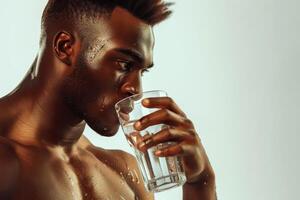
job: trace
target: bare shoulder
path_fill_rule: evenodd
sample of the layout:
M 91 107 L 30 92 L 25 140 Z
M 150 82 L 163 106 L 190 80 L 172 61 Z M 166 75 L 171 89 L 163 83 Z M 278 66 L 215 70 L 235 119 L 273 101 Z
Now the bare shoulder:
M 0 136 L 0 169 L 1 173 L 0 180 L 0 199 L 4 197 L 7 197 L 13 190 L 17 182 L 17 181 L 19 174 L 19 161 L 12 142 L 9 140 L 5 138 Z
M 124 171 L 126 172 L 125 177 L 127 180 L 128 185 L 132 188 L 138 197 L 138 199 L 153 200 L 154 200 L 154 194 L 150 192 L 147 191 L 143 182 L 142 174 L 141 173 L 138 167 L 138 164 L 136 159 L 133 155 L 121 150 L 112 150 L 113 152 L 120 161 L 122 159 L 126 168 Z M 134 181 L 135 177 L 136 178 L 138 179 Z
M 89 149 L 97 158 L 106 164 L 111 168 L 113 169 L 124 178 L 129 186 L 134 192 L 138 198 L 136 199 L 143 200 L 152 200 L 155 198 L 154 197 L 153 193 L 147 191 L 143 183 L 143 181 L 142 176 L 138 167 L 137 161 L 134 156 L 124 151 L 120 150 L 109 150 L 98 147 L 91 145 Z

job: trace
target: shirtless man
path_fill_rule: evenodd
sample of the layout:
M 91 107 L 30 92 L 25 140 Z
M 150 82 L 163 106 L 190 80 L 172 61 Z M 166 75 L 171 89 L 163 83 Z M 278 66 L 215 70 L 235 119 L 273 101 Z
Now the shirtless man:
M 119 150 L 106 150 L 95 146 L 82 136 L 86 123 L 99 135 L 111 137 L 118 131 L 119 125 L 113 105 L 122 98 L 142 92 L 141 79 L 142 74 L 153 66 L 152 54 L 154 43 L 153 26 L 167 18 L 170 14 L 169 5 L 159 0 L 50 0 L 45 8 L 42 19 L 42 30 L 39 52 L 25 78 L 14 91 L 0 99 L 0 200 L 101 200 L 109 199 L 113 200 L 154 199 L 154 195 L 145 189 L 134 156 Z M 183 200 L 216 200 L 214 172 L 192 123 L 174 102 L 171 98 L 160 97 L 143 101 L 144 106 L 161 108 L 160 110 L 139 120 L 135 125 L 136 130 L 141 130 L 151 125 L 163 123 L 171 126 L 155 135 L 142 141 L 138 147 L 145 149 L 162 142 L 175 141 L 176 145 L 155 153 L 159 156 L 181 155 L 183 159 L 183 163 L 188 181 L 183 185 Z M 132 181 L 132 177 L 126 175 L 129 170 L 136 170 L 139 181 Z

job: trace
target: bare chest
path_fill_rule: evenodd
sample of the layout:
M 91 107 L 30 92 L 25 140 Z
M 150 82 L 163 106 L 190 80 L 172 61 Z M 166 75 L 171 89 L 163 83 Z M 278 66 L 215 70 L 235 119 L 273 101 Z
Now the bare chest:
M 44 157 L 34 156 L 36 157 L 22 157 L 21 164 L 21 170 L 20 179 L 13 199 L 24 200 L 32 199 L 33 200 L 108 200 L 131 200 L 135 199 L 135 195 L 122 176 L 114 169 L 95 158 L 89 156 L 79 159 L 73 159 L 66 163 L 60 160 L 54 159 L 48 159 Z

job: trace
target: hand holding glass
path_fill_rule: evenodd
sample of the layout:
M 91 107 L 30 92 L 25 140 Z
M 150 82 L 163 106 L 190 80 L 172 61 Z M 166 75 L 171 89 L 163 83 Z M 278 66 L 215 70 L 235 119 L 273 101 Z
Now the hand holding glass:
M 137 148 L 137 144 L 142 140 L 144 136 L 155 134 L 167 126 L 163 124 L 154 125 L 147 128 L 141 131 L 135 130 L 133 126 L 135 122 L 144 116 L 149 114 L 158 110 L 157 108 L 147 108 L 142 105 L 142 100 L 145 98 L 158 97 L 162 97 L 167 96 L 166 92 L 157 90 L 153 91 L 146 92 L 128 97 L 118 102 L 115 106 L 123 132 L 125 133 L 126 138 L 133 150 L 139 165 L 139 168 L 142 174 L 145 185 L 148 190 L 154 192 L 158 192 L 170 188 L 178 186 L 183 185 L 186 179 L 182 166 L 181 158 L 176 156 L 166 157 L 158 157 L 154 155 L 154 152 L 159 149 L 167 147 L 167 146 L 175 143 L 169 142 L 159 144 L 144 151 L 142 151 Z

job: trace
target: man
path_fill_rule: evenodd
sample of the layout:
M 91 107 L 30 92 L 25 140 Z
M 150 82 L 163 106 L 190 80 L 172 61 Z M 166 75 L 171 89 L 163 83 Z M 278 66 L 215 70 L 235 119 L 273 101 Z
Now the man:
M 126 199 L 154 199 L 154 195 L 146 190 L 141 181 L 132 181 L 132 177 L 119 175 L 128 174 L 129 170 L 137 171 L 137 179 L 142 180 L 135 158 L 128 153 L 118 150 L 106 150 L 95 146 L 82 136 L 86 123 L 99 135 L 111 137 L 118 131 L 119 125 L 113 105 L 122 98 L 142 92 L 141 77 L 153 64 L 152 50 L 154 45 L 153 26 L 167 18 L 171 13 L 168 8 L 170 4 L 157 0 L 50 0 L 45 8 L 42 19 L 42 33 L 40 41 L 40 50 L 27 75 L 15 90 L 0 100 L 0 172 L 0 199 L 51 200 L 96 200 L 109 199 L 113 200 Z M 143 150 L 162 142 L 175 141 L 177 144 L 155 153 L 158 156 L 182 155 L 187 181 L 183 187 L 183 199 L 190 200 L 199 199 L 203 200 L 216 199 L 214 173 L 198 136 L 191 122 L 170 97 L 161 97 L 143 100 L 143 106 L 161 108 L 160 110 L 139 120 L 135 125 L 136 130 L 142 130 L 151 125 L 163 123 L 171 126 L 148 138 L 144 138 L 139 145 Z

